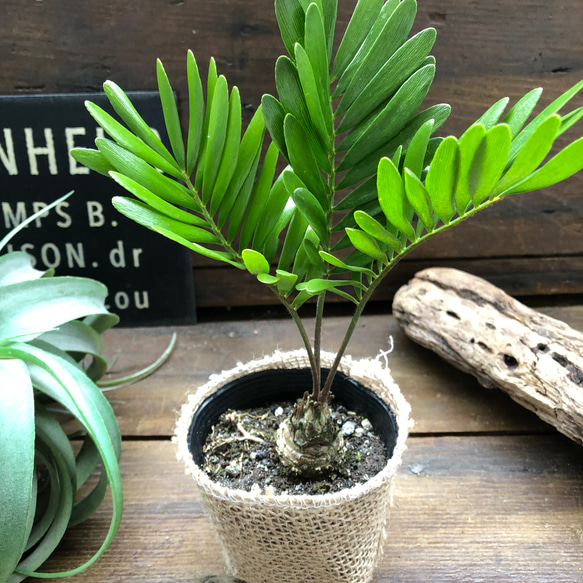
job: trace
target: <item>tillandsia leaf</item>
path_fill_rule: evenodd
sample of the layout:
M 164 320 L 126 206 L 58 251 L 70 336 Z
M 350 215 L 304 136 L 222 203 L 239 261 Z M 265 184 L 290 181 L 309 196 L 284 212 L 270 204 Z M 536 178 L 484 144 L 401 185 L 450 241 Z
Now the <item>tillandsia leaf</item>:
M 83 571 L 96 561 L 105 552 L 116 533 L 121 519 L 122 507 L 122 492 L 118 461 L 121 448 L 121 441 L 118 428 L 111 408 L 99 390 L 80 369 L 64 360 L 31 346 L 20 343 L 11 343 L 0 346 L 0 358 L 15 358 L 39 367 L 58 380 L 60 392 L 50 396 L 68 408 L 82 424 L 99 449 L 103 464 L 109 479 L 113 504 L 113 512 L 109 530 L 101 547 L 89 561 L 77 568 L 66 572 L 72 575 Z M 114 429 L 117 427 L 114 442 L 103 416 L 107 408 L 109 412 L 109 418 L 113 420 Z M 32 561 L 33 553 L 18 567 L 23 575 L 34 576 L 28 569 L 27 561 Z M 64 576 L 59 573 L 54 576 Z
M 204 169 L 202 177 L 202 195 L 203 203 L 207 204 L 210 199 L 217 177 L 227 134 L 227 128 L 229 117 L 229 92 L 226 78 L 221 75 L 217 80 L 214 90 L 212 102 L 209 108 L 210 113 L 207 132 L 208 137 L 205 141 L 204 156 Z M 240 117 L 240 100 L 237 89 L 234 90 L 235 101 L 238 105 L 237 109 Z M 238 143 L 240 137 L 240 133 L 236 138 Z M 230 164 L 231 159 L 225 161 Z
M 183 206 L 192 210 L 198 210 L 198 206 L 192 198 L 188 190 L 181 184 L 161 174 L 155 169 L 140 158 L 109 140 L 102 138 L 97 138 L 96 143 L 99 150 L 120 174 L 127 176 L 140 184 L 161 198 L 169 202 Z
M 369 83 L 357 93 L 349 87 L 336 108 L 336 115 L 346 112 L 337 129 L 337 133 L 341 133 L 353 127 L 359 123 L 390 97 L 424 62 L 435 41 L 436 33 L 434 29 L 427 29 L 419 33 L 402 45 L 380 69 Z
M 319 239 L 326 248 L 329 244 L 329 238 L 326 214 L 319 202 L 311 192 L 304 188 L 297 188 L 294 192 L 292 196 L 297 209 L 304 217 Z
M 302 44 L 304 39 L 304 30 L 305 14 L 301 4 L 298 0 L 275 0 L 275 12 L 282 40 L 290 56 L 294 54 L 294 47 L 296 43 Z
M 310 191 L 318 200 L 322 207 L 327 207 L 327 187 L 321 174 L 312 150 L 309 145 L 304 131 L 296 119 L 291 114 L 287 114 L 284 123 L 284 133 L 291 165 L 294 169 L 294 171 Z
M 512 194 L 537 190 L 557 183 L 569 177 L 583 169 L 583 138 L 580 138 L 566 147 L 544 165 L 522 181 L 512 187 L 501 195 Z
M 223 251 L 217 251 L 213 249 L 209 249 L 197 243 L 189 241 L 186 239 L 169 230 L 160 227 L 156 227 L 152 229 L 167 238 L 176 242 L 189 249 L 206 257 L 229 264 L 240 269 L 244 268 L 242 262 L 237 261 L 236 256 L 229 252 Z
M 340 111 L 346 110 L 386 66 L 394 54 L 406 40 L 414 21 L 416 13 L 416 0 L 403 0 L 395 10 L 383 28 L 371 49 L 355 72 L 344 92 L 343 98 L 339 105 Z M 405 81 L 416 67 L 401 80 Z M 398 60 L 393 62 L 392 67 L 397 67 Z M 398 76 L 403 71 L 394 71 Z M 377 85 L 384 89 L 384 83 Z M 382 100 L 376 104 L 380 105 L 384 100 L 384 95 Z M 342 84 L 344 76 L 339 83 Z
M 219 243 L 216 236 L 207 230 L 175 220 L 153 209 L 149 206 L 139 201 L 124 197 L 113 197 L 112 202 L 115 209 L 125 216 L 139 224 L 151 230 L 157 231 L 162 228 L 192 242 L 212 244 Z
M 428 232 L 432 232 L 435 226 L 431 204 L 427 190 L 419 177 L 414 174 L 409 168 L 405 168 L 403 173 L 406 196 L 422 224 Z
M 542 93 L 542 88 L 535 88 L 522 97 L 509 111 L 502 122 L 508 125 L 511 131 L 512 138 L 516 137 L 531 114 L 539 100 Z
M 106 176 L 115 169 L 107 160 L 103 154 L 97 150 L 85 148 L 76 148 L 70 151 L 71 156 L 78 162 L 93 171 Z
M 330 78 L 334 79 L 341 75 L 357 53 L 373 25 L 377 20 L 379 14 L 384 3 L 384 0 L 359 0 L 355 8 L 335 56 Z
M 203 132 L 204 118 L 204 97 L 201 79 L 195 57 L 190 49 L 187 54 L 187 71 L 189 106 L 189 115 L 186 168 L 186 172 L 189 177 L 192 173 L 197 163 L 200 149 Z
M 236 168 L 223 199 L 220 203 L 215 202 L 215 199 L 211 200 L 211 214 L 219 210 L 218 221 L 218 226 L 222 228 L 234 207 L 239 195 L 250 175 L 254 178 L 254 173 L 257 167 L 265 133 L 265 123 L 263 118 L 261 106 L 255 113 L 246 130 L 240 145 Z
M 278 264 L 278 268 L 285 270 L 289 269 L 294 264 L 294 260 L 304 238 L 308 227 L 308 222 L 298 210 L 296 209 L 291 219 L 289 227 L 287 231 Z
M 239 239 L 239 248 L 243 249 L 248 247 L 259 222 L 268 207 L 268 201 L 274 177 L 279 154 L 277 147 L 273 142 L 269 147 L 264 159 L 259 175 L 251 196 L 248 206 L 247 214 L 244 220 Z M 285 185 L 281 185 L 285 190 Z
M 354 217 L 357 224 L 364 232 L 385 245 L 398 252 L 402 251 L 402 245 L 401 241 L 386 229 L 374 218 L 362 211 L 359 210 L 354 213 Z
M 24 551 L 32 528 L 36 501 L 36 485 L 34 465 L 35 449 L 34 405 L 32 384 L 25 365 L 20 360 L 0 360 L 0 376 L 3 380 L 0 384 L 0 441 L 3 445 L 2 463 L 3 467 L 0 473 L 0 491 L 2 495 L 2 521 L 0 525 L 0 581 L 7 581 L 18 563 Z
M 244 249 L 241 254 L 246 268 L 252 275 L 264 274 L 268 274 L 270 269 L 269 263 L 261 253 L 251 249 Z
M 404 185 L 398 170 L 390 159 L 384 158 L 379 161 L 377 180 L 378 197 L 381 209 L 390 224 L 394 226 L 410 240 L 415 240 L 415 232 L 411 224 L 404 214 L 406 200 L 405 199 Z M 362 248 L 360 250 L 366 253 Z
M 119 86 L 111 81 L 104 82 L 104 90 L 114 110 L 126 124 L 132 132 L 155 151 L 167 160 L 171 164 L 175 163 L 172 156 L 155 133 L 139 114 L 127 96 Z
M 532 134 L 542 122 L 550 116 L 557 113 L 578 93 L 583 89 L 583 80 L 581 80 L 567 91 L 560 96 L 549 105 L 528 124 L 516 137 L 512 142 L 508 158 L 508 164 L 512 163 L 520 150 Z
M 374 21 L 358 50 L 354 56 L 345 68 L 336 86 L 333 97 L 335 99 L 344 92 L 355 74 L 363 63 L 369 56 L 375 44 L 383 32 L 394 13 L 400 4 L 400 0 L 388 0 L 381 8 L 377 18 Z
M 159 91 L 166 128 L 174 156 L 180 168 L 186 171 L 186 164 L 184 142 L 175 97 L 167 75 L 162 63 L 158 58 L 157 63 L 157 78 Z
M 14 283 L 31 280 L 38 279 L 44 276 L 45 272 L 32 267 L 32 256 L 27 253 L 19 251 L 16 251 L 0 256 L 0 287 Z
M 95 120 L 113 139 L 117 144 L 136 155 L 153 166 L 177 178 L 183 178 L 182 171 L 176 162 L 172 163 L 155 151 L 106 112 L 98 106 L 86 100 L 85 105 L 88 111 Z M 80 150 L 74 150 L 75 153 Z
M 426 178 L 425 185 L 434 211 L 444 224 L 448 224 L 454 215 L 456 208 L 454 203 L 459 167 L 459 148 L 456 138 L 449 136 L 443 140 L 435 154 Z
M 9 241 L 18 233 L 28 225 L 38 218 L 46 213 L 53 208 L 64 202 L 68 198 L 72 195 L 74 191 L 70 191 L 70 192 L 52 202 L 30 216 L 8 232 L 0 241 L 0 251 L 4 248 Z
M 207 222 L 202 218 L 165 201 L 134 180 L 117 172 L 111 172 L 110 175 L 115 181 L 128 191 L 150 207 L 174 220 L 193 225 L 202 226 L 206 226 Z
M 506 165 L 507 158 L 511 143 L 511 136 L 509 126 L 500 123 L 489 130 L 477 149 L 470 167 L 468 178 L 469 187 L 475 207 L 491 195 Z
M 557 115 L 552 115 L 543 122 L 532 134 L 518 154 L 510 167 L 496 186 L 495 190 L 495 194 L 500 193 L 519 181 L 523 179 L 537 168 L 543 161 L 550 151 L 561 125 L 561 118 Z
M 60 325 L 57 329 L 46 332 L 37 338 L 40 341 L 49 343 L 64 352 L 73 353 L 88 354 L 94 356 L 99 356 L 103 348 L 103 343 L 100 334 L 91 327 L 84 323 L 78 320 L 73 320 Z
M 429 65 L 420 69 L 407 80 L 377 116 L 373 114 L 372 119 L 366 121 L 352 131 L 342 142 L 338 149 L 349 149 L 337 170 L 342 170 L 350 168 L 362 161 L 401 131 L 420 106 L 428 91 L 435 74 L 435 66 Z
M 477 123 L 470 126 L 461 137 L 459 141 L 460 164 L 455 196 L 456 207 L 461 216 L 467 211 L 472 199 L 469 187 L 469 177 L 470 169 L 475 153 L 485 139 L 486 135 L 486 128 L 482 125 Z
M 352 186 L 364 178 L 368 177 L 376 173 L 379 160 L 384 157 L 391 157 L 399 146 L 403 146 L 404 150 L 407 150 L 411 140 L 415 134 L 423 124 L 432 119 L 434 120 L 433 132 L 435 132 L 446 121 L 449 116 L 452 108 L 446 104 L 436 104 L 414 116 L 396 136 L 390 138 L 379 148 L 351 168 L 340 181 L 336 188 L 340 189 Z M 344 163 L 344 159 L 339 166 L 339 170 Z
M 0 296 L 0 340 L 21 337 L 31 339 L 68 321 L 91 314 L 107 313 L 104 302 L 107 292 L 105 286 L 93 280 L 77 277 L 65 276 L 56 278 L 44 278 L 16 283 L 3 287 L 3 292 Z

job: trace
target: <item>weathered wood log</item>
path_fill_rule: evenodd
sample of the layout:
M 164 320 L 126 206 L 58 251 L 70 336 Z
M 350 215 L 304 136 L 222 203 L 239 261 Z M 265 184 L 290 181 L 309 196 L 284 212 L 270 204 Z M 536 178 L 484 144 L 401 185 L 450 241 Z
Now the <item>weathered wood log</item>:
M 393 313 L 411 339 L 432 350 L 460 369 L 473 375 L 486 388 L 497 387 L 503 389 L 517 402 L 536 413 L 539 417 L 579 444 L 583 444 L 583 334 L 564 323 L 529 308 L 486 281 L 458 270 L 446 268 L 432 268 L 421 271 L 396 293 L 393 304 Z

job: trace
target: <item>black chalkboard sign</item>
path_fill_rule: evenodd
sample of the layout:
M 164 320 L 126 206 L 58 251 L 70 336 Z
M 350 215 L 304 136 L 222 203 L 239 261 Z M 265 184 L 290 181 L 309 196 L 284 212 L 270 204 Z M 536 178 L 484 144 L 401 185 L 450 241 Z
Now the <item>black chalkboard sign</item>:
M 23 250 L 32 255 L 38 269 L 55 268 L 57 275 L 80 275 L 96 279 L 107 285 L 109 309 L 120 316 L 120 325 L 127 326 L 192 324 L 196 318 L 191 263 L 189 251 L 123 217 L 111 205 L 112 195 L 126 193 L 114 181 L 91 171 L 76 162 L 68 153 L 72 147 L 94 147 L 95 138 L 103 134 L 84 107 L 85 100 L 90 100 L 111 112 L 105 94 L 67 94 L 63 95 L 0 96 L 0 238 L 14 226 L 33 213 L 71 190 L 76 192 L 69 199 L 25 228 L 12 239 L 8 250 Z M 150 127 L 163 134 L 164 122 L 159 98 L 153 91 L 128 94 Z

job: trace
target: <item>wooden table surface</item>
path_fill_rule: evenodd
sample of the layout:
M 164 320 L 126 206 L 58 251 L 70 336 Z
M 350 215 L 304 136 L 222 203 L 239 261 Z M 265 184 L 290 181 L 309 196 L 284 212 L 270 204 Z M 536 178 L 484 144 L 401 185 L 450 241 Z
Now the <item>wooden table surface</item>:
M 361 319 L 348 353 L 356 357 L 373 356 L 386 347 L 391 334 L 395 345 L 389 361 L 392 373 L 412 407 L 415 423 L 397 480 L 388 539 L 373 583 L 400 582 L 545 582 L 562 583 L 583 581 L 583 450 L 497 390 L 487 390 L 428 351 L 409 342 L 390 315 L 371 315 Z M 225 572 L 224 563 L 211 524 L 203 512 L 194 484 L 176 460 L 171 437 L 177 411 L 187 395 L 216 371 L 274 350 L 299 348 L 299 338 L 289 320 L 210 322 L 178 329 L 178 343 L 170 359 L 155 375 L 133 386 L 110 394 L 124 438 L 121 467 L 125 499 L 124 515 L 120 529 L 107 554 L 88 571 L 69 580 L 73 583 L 154 582 L 198 582 Z M 105 353 L 109 360 L 117 358 L 112 374 L 125 374 L 153 360 L 167 344 L 173 331 L 167 328 L 115 329 L 105 336 Z M 70 531 L 46 570 L 58 570 L 79 565 L 100 545 L 109 524 L 110 505 L 108 500 L 92 519 Z M 540 308 L 547 313 L 583 331 L 583 307 Z M 349 319 L 338 317 L 326 319 L 324 347 L 333 350 Z

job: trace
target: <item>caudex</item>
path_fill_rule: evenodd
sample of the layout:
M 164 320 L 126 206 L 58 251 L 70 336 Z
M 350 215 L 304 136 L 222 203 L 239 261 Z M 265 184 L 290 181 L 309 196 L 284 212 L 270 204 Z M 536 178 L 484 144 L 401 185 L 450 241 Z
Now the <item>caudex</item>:
M 416 0 L 359 0 L 337 49 L 333 51 L 338 0 L 275 0 L 275 11 L 286 53 L 274 64 L 277 96 L 265 95 L 242 137 L 241 102 L 237 87 L 231 88 L 210 59 L 205 95 L 197 62 L 190 51 L 187 56 L 188 128 L 183 136 L 171 85 L 161 62 L 157 62 L 157 77 L 170 148 L 165 146 L 139 115 L 124 92 L 112 81 L 105 82 L 105 91 L 122 124 L 93 103 L 86 103 L 90 113 L 111 137 L 96 139 L 97 150 L 74 149 L 73 156 L 93 170 L 109 175 L 134 197 L 115 197 L 112 204 L 124 215 L 198 253 L 252 273 L 277 296 L 297 325 L 311 363 L 313 386 L 279 430 L 279 451 L 283 461 L 299 472 L 313 473 L 328 469 L 343 458 L 342 438 L 330 417 L 331 386 L 338 366 L 364 307 L 380 283 L 406 254 L 428 239 L 509 196 L 545 188 L 570 176 L 583 168 L 583 139 L 578 139 L 547 160 L 553 142 L 583 116 L 583 107 L 560 115 L 559 111 L 583 88 L 582 80 L 529 121 L 543 89 L 531 90 L 507 111 L 508 97 L 495 103 L 459 137 L 434 135 L 450 115 L 450 105 L 440 104 L 421 109 L 435 75 L 435 58 L 430 55 L 437 33 L 430 27 L 409 38 L 417 10 Z M 327 377 L 321 379 L 320 353 L 324 308 L 328 294 L 337 294 L 355 304 L 354 314 Z M 315 296 L 316 313 L 313 345 L 299 315 L 300 306 Z M 262 148 L 266 138 L 271 140 L 263 157 Z M 279 172 L 278 160 L 286 166 Z

